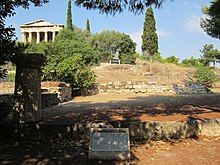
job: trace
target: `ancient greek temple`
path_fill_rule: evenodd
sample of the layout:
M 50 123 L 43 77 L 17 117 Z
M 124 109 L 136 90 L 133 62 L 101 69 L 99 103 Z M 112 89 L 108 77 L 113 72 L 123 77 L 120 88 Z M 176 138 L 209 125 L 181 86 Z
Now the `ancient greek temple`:
M 47 22 L 41 19 L 42 20 L 39 20 L 27 23 L 23 25 L 20 25 L 22 37 L 22 42 L 26 43 L 29 42 L 33 42 L 37 43 L 45 41 L 54 41 L 55 37 L 58 33 L 58 32 L 64 28 L 64 25 L 60 24 L 53 24 L 49 22 Z

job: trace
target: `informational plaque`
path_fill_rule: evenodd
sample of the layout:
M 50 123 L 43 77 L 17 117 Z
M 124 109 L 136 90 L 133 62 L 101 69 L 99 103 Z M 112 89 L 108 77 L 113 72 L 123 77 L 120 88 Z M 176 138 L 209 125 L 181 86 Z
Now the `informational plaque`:
M 125 160 L 130 158 L 130 148 L 129 133 L 129 129 L 127 128 L 93 128 L 95 129 L 91 129 L 90 137 L 89 156 L 90 159 L 95 159 L 114 160 Z

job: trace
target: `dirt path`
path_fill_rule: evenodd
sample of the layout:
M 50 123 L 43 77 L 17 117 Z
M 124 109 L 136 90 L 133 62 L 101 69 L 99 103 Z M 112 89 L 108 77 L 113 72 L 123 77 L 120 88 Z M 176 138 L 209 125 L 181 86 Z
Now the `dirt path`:
M 197 165 L 206 164 L 215 165 L 219 165 L 220 163 L 220 137 L 212 138 L 207 138 L 203 137 L 197 140 L 191 139 L 186 139 L 182 140 L 177 143 L 165 142 L 161 141 L 155 142 L 151 142 L 147 144 L 140 145 L 136 147 L 133 148 L 133 154 L 137 159 L 136 164 L 141 165 L 177 165 L 175 164 L 182 165 L 192 165 L 190 164 Z
M 107 95 L 103 94 L 93 96 L 81 97 L 74 98 L 72 101 L 63 104 L 59 106 L 47 109 L 42 111 L 42 116 L 45 121 L 77 121 L 86 122 L 91 121 L 95 122 L 108 121 L 180 121 L 187 120 L 187 118 L 192 117 L 199 119 L 205 119 L 220 118 L 220 94 L 192 95 L 179 96 L 177 95 L 149 95 L 147 96 L 143 94 L 123 94 L 125 95 L 111 94 Z

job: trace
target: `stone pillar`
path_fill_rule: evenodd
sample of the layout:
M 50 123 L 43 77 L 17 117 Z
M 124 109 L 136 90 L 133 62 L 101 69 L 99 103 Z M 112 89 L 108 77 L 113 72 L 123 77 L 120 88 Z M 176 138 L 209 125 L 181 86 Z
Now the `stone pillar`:
M 15 122 L 22 123 L 36 122 L 41 120 L 41 71 L 40 67 L 42 66 L 46 59 L 43 55 L 39 54 L 25 54 L 19 56 L 14 60 L 16 64 L 17 68 L 16 67 L 15 89 L 15 94 L 14 92 L 15 102 L 13 112 L 13 119 Z
M 48 42 L 48 32 L 45 32 L 45 41 Z
M 32 32 L 29 32 L 28 41 L 28 42 L 32 42 Z
M 54 30 L 52 40 L 53 42 L 55 40 L 56 32 Z
M 22 32 L 22 42 L 26 43 L 26 36 L 24 32 Z
M 36 43 L 40 43 L 40 32 L 37 32 L 37 36 Z

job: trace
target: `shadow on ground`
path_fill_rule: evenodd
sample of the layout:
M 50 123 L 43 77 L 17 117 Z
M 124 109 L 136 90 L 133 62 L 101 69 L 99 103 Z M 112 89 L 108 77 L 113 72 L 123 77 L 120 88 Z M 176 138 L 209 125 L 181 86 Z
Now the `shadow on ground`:
M 220 118 L 220 94 L 208 94 L 204 95 L 198 95 L 166 96 L 159 95 L 151 96 L 147 96 L 133 97 L 122 101 L 120 100 L 104 102 L 93 102 L 89 101 L 81 102 L 76 102 L 73 100 L 67 103 L 58 106 L 43 110 L 42 115 L 44 121 L 71 121 L 90 122 L 123 121 L 150 121 L 154 120 L 163 121 L 178 121 L 187 120 L 187 118 L 191 117 L 199 119 L 203 119 Z M 97 98 L 103 96 L 101 95 L 97 95 Z

